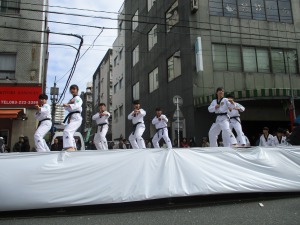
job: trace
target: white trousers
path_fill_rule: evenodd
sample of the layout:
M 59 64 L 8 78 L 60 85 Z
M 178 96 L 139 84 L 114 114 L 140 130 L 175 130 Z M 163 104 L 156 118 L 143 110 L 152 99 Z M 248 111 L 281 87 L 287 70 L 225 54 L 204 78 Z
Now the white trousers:
M 240 146 L 246 145 L 246 141 L 244 133 L 243 134 L 241 123 L 234 119 L 230 119 L 230 130 L 235 129 L 236 133 L 237 133 L 237 137 L 236 138 L 239 145 Z M 227 140 L 228 139 L 224 138 L 224 136 L 222 132 L 223 144 L 227 146 L 228 146 L 228 143 L 226 143 Z
M 144 149 L 146 148 L 144 140 L 142 137 L 143 134 L 145 130 L 145 126 L 142 122 L 141 124 L 138 124 L 134 133 L 135 134 L 131 133 L 130 137 L 129 135 L 129 140 L 133 149 Z
M 225 119 L 223 120 L 217 120 L 211 127 L 209 131 L 209 135 L 210 147 L 218 147 L 218 143 L 217 142 L 218 136 L 222 130 L 223 139 L 224 137 L 223 141 L 224 147 L 228 147 L 238 143 L 230 128 L 229 123 L 229 119 Z
M 37 153 L 38 152 L 46 152 L 50 151 L 50 150 L 44 138 L 44 136 L 48 133 L 51 128 L 52 124 L 51 120 L 46 120 L 42 122 L 41 122 L 40 126 L 37 129 L 34 135 L 34 139 Z
M 98 151 L 99 150 L 108 150 L 108 146 L 107 142 L 106 135 L 108 131 L 109 126 L 108 125 L 104 125 L 102 128 L 102 130 L 100 133 L 101 128 L 102 127 L 98 126 L 97 130 L 97 134 L 96 132 L 94 138 L 94 143 Z
M 81 125 L 82 121 L 82 119 L 78 120 L 73 120 L 71 119 L 70 123 L 65 126 L 63 133 L 63 147 L 64 149 L 73 148 L 71 147 L 76 148 L 76 142 L 75 144 L 74 134 Z M 82 144 L 84 144 L 83 142 Z
M 161 129 L 157 132 L 156 133 L 153 138 L 152 141 L 154 148 L 160 148 L 159 144 L 159 140 L 160 142 L 161 138 L 163 138 L 166 144 L 168 149 L 172 149 L 172 145 L 168 135 L 168 129 L 166 128 L 162 128 L 164 129 Z

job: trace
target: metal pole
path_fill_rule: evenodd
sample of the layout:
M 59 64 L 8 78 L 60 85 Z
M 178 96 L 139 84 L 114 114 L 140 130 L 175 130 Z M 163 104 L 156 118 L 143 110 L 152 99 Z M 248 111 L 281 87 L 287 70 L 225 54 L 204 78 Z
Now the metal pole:
M 287 56 L 288 64 L 289 84 L 290 82 L 290 100 L 293 112 L 293 115 L 294 119 L 296 118 L 295 105 L 294 99 L 294 95 L 293 91 L 291 78 L 290 67 L 290 58 L 288 54 Z
M 178 128 L 177 126 L 178 130 L 177 138 L 178 142 L 178 148 L 180 148 L 180 133 L 179 135 L 180 129 L 180 124 L 179 115 L 180 117 L 179 112 L 179 100 L 180 99 L 176 98 L 177 112 L 177 122 Z

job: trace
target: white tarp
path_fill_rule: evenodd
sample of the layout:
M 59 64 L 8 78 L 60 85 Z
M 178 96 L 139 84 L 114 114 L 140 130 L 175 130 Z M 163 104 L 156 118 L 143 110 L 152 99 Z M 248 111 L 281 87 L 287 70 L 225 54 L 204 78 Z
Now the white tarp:
M 261 147 L 245 149 L 217 148 L 174 149 L 169 151 L 162 149 L 130 150 L 69 152 L 31 153 L 20 153 L 0 154 L 0 211 L 75 206 L 138 201 L 171 197 L 232 193 L 263 192 L 287 192 L 300 191 L 300 148 L 287 147 L 283 148 L 262 148 Z

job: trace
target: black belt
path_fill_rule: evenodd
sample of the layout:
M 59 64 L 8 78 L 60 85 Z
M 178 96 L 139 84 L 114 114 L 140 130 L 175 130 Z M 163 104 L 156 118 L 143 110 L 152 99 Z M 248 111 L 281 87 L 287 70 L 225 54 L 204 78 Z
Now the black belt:
M 219 116 L 227 115 L 227 113 L 217 113 L 214 115 Z
M 63 122 L 64 124 L 73 114 L 77 113 L 80 113 L 80 111 L 76 111 L 74 112 L 70 112 L 65 118 Z M 68 123 L 69 123 L 69 122 L 68 121 Z
M 102 132 L 103 126 L 107 124 L 108 123 L 102 123 L 97 125 L 97 126 L 101 127 L 100 130 L 100 132 Z M 98 130 L 97 131 L 98 133 Z
M 137 125 L 142 123 L 143 122 L 139 122 L 135 124 L 134 123 L 132 131 L 132 135 L 134 135 L 136 130 Z
M 52 120 L 49 118 L 45 118 L 47 119 L 44 119 L 40 121 L 39 122 L 37 128 L 41 125 L 42 122 L 48 120 Z
M 158 134 L 158 139 L 159 137 L 159 131 L 162 130 L 163 130 L 162 133 L 163 136 L 164 134 L 164 129 L 168 127 L 162 127 L 164 128 L 160 128 L 156 129 L 156 133 Z
M 241 123 L 239 119 L 237 119 L 241 117 L 239 116 L 232 116 L 234 117 L 230 117 L 230 119 L 234 119 L 240 123 Z

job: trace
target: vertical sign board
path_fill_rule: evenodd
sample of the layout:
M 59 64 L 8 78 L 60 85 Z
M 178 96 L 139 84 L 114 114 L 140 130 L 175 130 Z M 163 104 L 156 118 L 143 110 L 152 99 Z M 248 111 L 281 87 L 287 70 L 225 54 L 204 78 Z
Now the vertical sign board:
M 197 37 L 196 39 L 195 46 L 196 63 L 196 68 L 197 72 L 203 71 L 203 57 L 202 42 L 201 37 Z
M 42 92 L 42 86 L 0 86 L 0 107 L 6 107 L 10 108 L 17 107 L 24 107 L 24 108 L 33 106 L 38 104 L 38 98 L 39 96 Z

